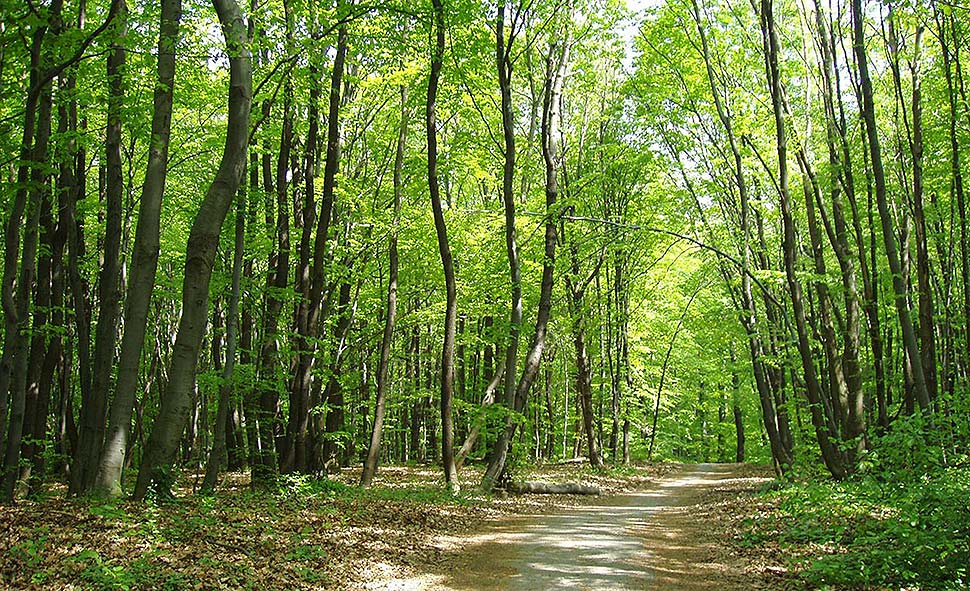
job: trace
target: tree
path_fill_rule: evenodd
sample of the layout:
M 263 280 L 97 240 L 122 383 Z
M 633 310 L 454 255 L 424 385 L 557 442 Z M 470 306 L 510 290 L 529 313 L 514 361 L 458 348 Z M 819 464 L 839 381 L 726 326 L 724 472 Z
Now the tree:
M 151 484 L 155 484 L 160 495 L 170 494 L 172 464 L 182 430 L 188 417 L 191 391 L 194 383 L 199 350 L 208 317 L 208 289 L 221 227 L 245 170 L 252 92 L 252 81 L 248 35 L 244 20 L 235 0 L 212 0 L 223 30 L 230 69 L 227 134 L 219 169 L 197 213 L 188 242 L 183 286 L 182 311 L 170 372 L 171 379 L 162 401 L 160 412 L 148 441 L 133 496 L 136 501 L 144 499 Z

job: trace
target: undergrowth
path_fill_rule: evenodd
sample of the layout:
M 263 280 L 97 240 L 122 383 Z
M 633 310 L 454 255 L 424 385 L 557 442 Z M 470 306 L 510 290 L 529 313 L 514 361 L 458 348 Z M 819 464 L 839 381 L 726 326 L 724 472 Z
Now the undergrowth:
M 945 463 L 941 446 L 911 435 L 920 425 L 910 425 L 877 442 L 860 465 L 859 473 L 844 482 L 795 482 L 761 493 L 773 510 L 746 519 L 741 544 L 755 549 L 773 546 L 789 557 L 788 571 L 807 589 L 895 589 L 911 591 L 949 591 L 970 589 L 970 467 L 964 458 L 952 453 Z

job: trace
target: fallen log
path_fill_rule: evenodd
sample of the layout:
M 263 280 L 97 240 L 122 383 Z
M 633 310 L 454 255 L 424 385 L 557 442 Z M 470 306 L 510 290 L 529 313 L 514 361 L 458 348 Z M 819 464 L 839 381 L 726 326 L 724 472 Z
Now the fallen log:
M 601 491 L 598 486 L 573 482 L 561 483 L 550 483 L 538 481 L 520 481 L 510 483 L 508 491 L 517 494 L 566 494 L 589 495 L 599 495 Z

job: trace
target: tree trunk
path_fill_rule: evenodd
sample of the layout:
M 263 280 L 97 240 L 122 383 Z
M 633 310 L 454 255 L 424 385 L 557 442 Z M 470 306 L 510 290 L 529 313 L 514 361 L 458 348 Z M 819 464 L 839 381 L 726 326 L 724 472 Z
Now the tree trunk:
M 14 502 L 19 473 L 21 447 L 25 425 L 30 349 L 30 295 L 36 271 L 40 212 L 47 186 L 47 175 L 42 166 L 48 159 L 53 103 L 50 79 L 41 68 L 42 50 L 47 27 L 39 26 L 34 32 L 31 49 L 31 85 L 24 120 L 25 126 L 17 175 L 18 187 L 6 229 L 4 269 L 2 290 L 3 308 L 6 324 L 2 365 L 0 369 L 0 417 L 0 435 L 6 434 L 1 477 L 0 501 Z M 51 7 L 49 26 L 53 35 L 59 34 L 62 27 L 60 22 L 61 2 L 55 2 Z M 6 414 L 9 394 L 9 420 Z M 23 233 L 22 251 L 20 243 L 21 229 Z
M 407 87 L 403 84 L 400 88 L 401 99 L 400 118 L 393 173 L 393 190 L 394 194 L 392 228 L 389 240 L 389 272 L 385 319 L 380 351 L 375 399 L 375 411 L 368 451 L 364 464 L 360 484 L 363 489 L 369 487 L 376 473 L 380 456 L 382 435 L 385 416 L 388 385 L 388 374 L 397 310 L 399 257 L 398 252 L 398 237 L 403 187 L 402 174 L 406 144 L 408 120 L 409 114 L 407 104 Z
M 437 163 L 437 134 L 436 101 L 445 45 L 445 26 L 442 0 L 432 0 L 436 44 L 432 51 L 431 64 L 426 103 L 426 120 L 428 155 L 428 181 L 438 245 L 445 279 L 446 295 L 446 310 L 444 322 L 444 339 L 441 356 L 441 380 L 440 405 L 442 426 L 441 449 L 445 480 L 451 492 L 456 493 L 459 487 L 454 459 L 453 438 L 453 406 L 455 371 L 454 363 L 455 351 L 455 336 L 457 312 L 457 299 L 455 273 L 440 196 Z
M 108 99 L 106 141 L 106 179 L 105 194 L 106 222 L 98 296 L 100 306 L 96 331 L 90 398 L 82 401 L 80 420 L 79 445 L 72 470 L 70 492 L 77 494 L 91 492 L 95 483 L 105 431 L 112 369 L 114 365 L 122 290 L 121 279 L 121 248 L 124 187 L 122 155 L 122 123 L 125 92 L 124 88 L 126 53 L 124 37 L 127 33 L 127 7 L 124 0 L 114 0 L 119 5 L 115 36 L 107 63 Z
M 240 187 L 237 191 L 237 206 L 235 228 L 230 300 L 226 321 L 226 356 L 220 379 L 217 411 L 213 431 L 213 443 L 207 460 L 203 484 L 200 490 L 204 494 L 214 492 L 220 470 L 227 462 L 226 446 L 227 436 L 226 424 L 229 414 L 230 399 L 237 347 L 237 326 L 241 288 L 243 257 L 245 246 L 246 195 L 244 188 Z
M 495 54 L 501 103 L 501 111 L 504 147 L 503 152 L 502 197 L 505 216 L 505 238 L 511 288 L 510 315 L 509 333 L 505 351 L 505 361 L 506 375 L 504 383 L 504 400 L 508 408 L 514 408 L 515 402 L 518 352 L 523 312 L 521 274 L 516 236 L 515 222 L 516 216 L 515 208 L 514 183 L 516 156 L 514 118 L 511 90 L 511 79 L 513 67 L 511 54 L 516 34 L 514 26 L 505 39 L 506 2 L 502 0 L 499 4 L 495 22 Z M 513 18 L 513 26 L 517 19 Z
M 778 179 L 782 218 L 784 263 L 798 341 L 798 347 L 812 419 L 823 460 L 831 474 L 836 478 L 842 478 L 847 474 L 843 458 L 832 442 L 836 432 L 823 409 L 823 396 L 810 343 L 800 281 L 797 276 L 796 261 L 796 239 L 789 187 L 787 161 L 787 134 L 783 112 L 781 80 L 778 61 L 779 45 L 775 27 L 772 0 L 760 0 L 760 14 L 768 83 L 771 95 L 774 116 L 776 145 L 778 156 Z
M 144 499 L 151 484 L 155 484 L 160 495 L 170 495 L 172 465 L 179 440 L 191 407 L 191 398 L 201 343 L 208 316 L 208 293 L 212 267 L 219 241 L 220 230 L 245 169 L 252 95 L 252 77 L 246 25 L 235 0 L 213 0 L 225 38 L 230 67 L 228 122 L 226 142 L 218 171 L 201 205 L 189 235 L 183 284 L 182 312 L 169 372 L 169 383 L 161 402 L 161 407 L 144 453 L 133 497 L 136 501 Z
M 861 0 L 852 0 L 851 7 L 853 26 L 853 44 L 856 57 L 861 95 L 861 113 L 865 129 L 875 188 L 875 195 L 883 233 L 883 239 L 894 291 L 894 301 L 902 334 L 904 349 L 911 365 L 916 398 L 923 413 L 930 413 L 930 399 L 923 369 L 919 347 L 910 316 L 907 294 L 899 253 L 895 238 L 895 230 L 887 196 L 886 183 L 875 117 L 872 82 L 869 73 L 865 43 L 862 4 Z
M 175 53 L 181 18 L 181 0 L 164 0 L 161 7 L 157 65 L 157 82 L 154 93 L 151 139 L 145 178 L 140 199 L 139 212 L 124 308 L 124 330 L 118 362 L 118 373 L 114 398 L 111 405 L 107 433 L 101 455 L 95 489 L 98 493 L 116 497 L 122 495 L 121 476 L 129 441 L 139 364 L 145 340 L 149 309 L 156 276 L 160 244 L 160 213 L 165 187 L 170 138 L 175 70 Z
M 552 42 L 547 61 L 543 95 L 542 148 L 545 170 L 546 213 L 543 268 L 535 329 L 516 390 L 513 412 L 520 412 L 525 406 L 532 386 L 538 374 L 546 341 L 547 327 L 551 313 L 557 236 L 557 223 L 552 214 L 558 197 L 559 187 L 557 170 L 560 153 L 558 140 L 562 90 L 569 54 L 569 45 L 564 42 Z M 503 475 L 509 446 L 513 438 L 517 423 L 509 416 L 493 447 L 492 456 L 481 483 L 481 488 L 487 492 L 493 488 Z

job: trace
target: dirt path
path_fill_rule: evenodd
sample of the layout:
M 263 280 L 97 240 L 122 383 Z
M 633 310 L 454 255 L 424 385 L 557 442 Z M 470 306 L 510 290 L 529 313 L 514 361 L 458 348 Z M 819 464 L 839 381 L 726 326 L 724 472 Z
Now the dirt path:
M 714 590 L 729 591 L 754 588 L 750 580 L 745 580 L 731 554 L 717 542 L 703 513 L 711 509 L 704 504 L 714 490 L 728 494 L 739 487 L 751 487 L 750 479 L 744 480 L 737 465 L 704 464 L 684 467 L 665 478 L 656 489 L 599 498 L 587 505 L 556 514 L 505 519 L 477 536 L 456 540 L 461 550 L 443 557 L 440 571 L 414 578 L 383 583 L 370 588 L 437 591 L 535 591 L 552 589 L 686 591 Z

